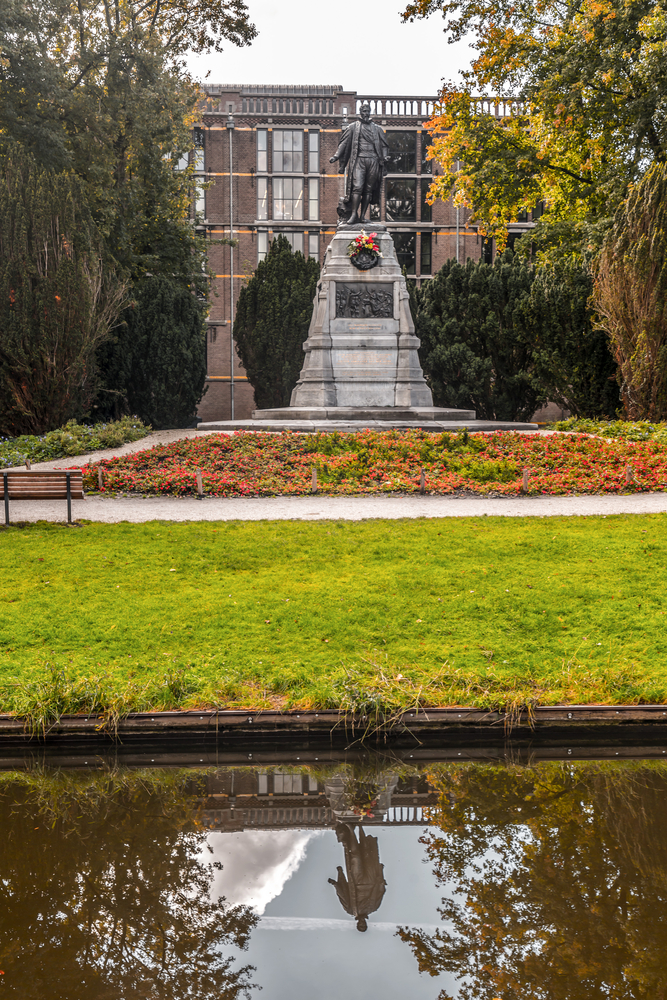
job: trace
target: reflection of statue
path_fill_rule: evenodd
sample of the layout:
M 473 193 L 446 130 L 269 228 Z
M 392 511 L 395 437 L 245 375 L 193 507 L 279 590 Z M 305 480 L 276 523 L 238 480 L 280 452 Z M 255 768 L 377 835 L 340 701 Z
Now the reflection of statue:
M 389 149 L 384 130 L 370 119 L 370 105 L 366 103 L 360 107 L 361 120 L 353 123 L 346 130 L 335 154 L 330 158 L 330 162 L 339 161 L 339 173 L 347 167 L 345 195 L 341 202 L 346 215 L 349 210 L 348 224 L 353 224 L 359 221 L 364 222 L 367 210 L 371 203 L 379 205 L 381 183 L 389 156 Z M 361 203 L 361 215 L 357 214 Z
M 337 838 L 344 846 L 347 879 L 341 866 L 337 866 L 338 876 L 337 880 L 329 879 L 329 883 L 335 886 L 337 895 L 344 909 L 356 919 L 358 931 L 366 931 L 368 915 L 379 908 L 383 898 L 386 884 L 383 874 L 383 865 L 379 862 L 378 838 L 365 835 L 363 827 L 359 826 L 359 841 L 357 841 L 353 826 L 347 823 L 339 823 L 336 828 Z

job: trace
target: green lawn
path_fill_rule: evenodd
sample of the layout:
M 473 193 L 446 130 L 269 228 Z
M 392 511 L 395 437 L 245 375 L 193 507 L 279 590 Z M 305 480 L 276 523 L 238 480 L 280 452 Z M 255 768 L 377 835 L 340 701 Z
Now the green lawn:
M 667 701 L 667 639 L 665 629 L 667 515 L 596 518 L 494 518 L 352 522 L 168 523 L 13 527 L 0 531 L 0 708 L 15 711 L 97 710 L 200 705 L 394 707 L 416 703 L 501 705 L 522 703 Z

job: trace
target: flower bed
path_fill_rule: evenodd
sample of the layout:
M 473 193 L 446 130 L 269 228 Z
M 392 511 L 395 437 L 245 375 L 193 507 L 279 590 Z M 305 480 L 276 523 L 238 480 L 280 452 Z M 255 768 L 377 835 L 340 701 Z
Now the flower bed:
M 201 474 L 204 494 L 218 496 L 307 495 L 311 490 L 313 467 L 317 472 L 318 488 L 322 493 L 340 495 L 405 492 L 418 492 L 423 468 L 427 493 L 471 492 L 482 495 L 513 495 L 522 492 L 524 468 L 528 470 L 528 494 L 606 493 L 660 491 L 667 489 L 667 444 L 654 441 L 607 440 L 586 435 L 556 434 L 548 436 L 503 432 L 485 434 L 378 431 L 368 430 L 349 434 L 270 434 L 243 432 L 188 439 L 99 463 L 84 470 L 84 484 L 89 491 L 98 489 L 98 467 L 104 471 L 104 492 L 191 495 L 197 493 L 197 469 Z M 626 482 L 628 466 L 632 470 L 633 482 Z

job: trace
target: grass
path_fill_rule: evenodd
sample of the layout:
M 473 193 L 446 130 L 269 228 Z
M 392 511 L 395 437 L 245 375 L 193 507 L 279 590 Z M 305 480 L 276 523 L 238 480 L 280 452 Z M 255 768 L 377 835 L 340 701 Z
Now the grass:
M 667 702 L 667 644 L 664 603 L 667 514 L 589 518 L 497 518 L 315 523 L 256 522 L 39 525 L 6 528 L 0 532 L 0 709 L 26 715 L 34 729 L 48 726 L 62 711 L 98 712 L 104 725 L 130 710 L 178 707 L 336 707 L 387 712 L 414 704 L 508 706 L 592 702 Z

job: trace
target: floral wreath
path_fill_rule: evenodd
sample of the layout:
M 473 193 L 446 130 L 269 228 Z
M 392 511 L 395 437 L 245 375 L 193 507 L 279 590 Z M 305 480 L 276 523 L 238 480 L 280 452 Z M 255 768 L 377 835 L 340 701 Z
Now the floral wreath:
M 371 233 L 367 235 L 363 229 L 361 233 L 353 240 L 348 245 L 347 252 L 349 257 L 353 258 L 362 252 L 370 253 L 376 257 L 383 257 L 379 246 L 375 241 L 377 233 Z

